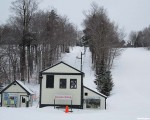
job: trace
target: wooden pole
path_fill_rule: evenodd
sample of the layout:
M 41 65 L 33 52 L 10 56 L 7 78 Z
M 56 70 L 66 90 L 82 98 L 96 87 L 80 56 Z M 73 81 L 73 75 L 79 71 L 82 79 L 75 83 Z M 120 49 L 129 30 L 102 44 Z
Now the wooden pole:
M 55 98 L 54 100 L 54 110 L 55 108 Z
M 81 72 L 82 70 L 82 55 L 83 55 L 81 51 Z
M 71 111 L 69 112 L 73 112 L 72 109 L 72 98 L 71 100 Z

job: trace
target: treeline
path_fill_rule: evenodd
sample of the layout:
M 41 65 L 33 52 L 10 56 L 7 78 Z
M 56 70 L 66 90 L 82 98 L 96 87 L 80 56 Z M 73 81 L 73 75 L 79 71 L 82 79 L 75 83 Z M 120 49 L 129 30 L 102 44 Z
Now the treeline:
M 127 43 L 131 46 L 136 47 L 146 47 L 150 48 L 150 26 L 148 27 L 147 27 L 140 31 L 132 31 L 129 36 L 129 43 Z
M 18 79 L 23 81 L 28 80 L 29 83 L 31 78 L 38 80 L 38 75 L 39 71 L 53 64 L 57 61 L 60 56 L 62 52 L 68 52 L 69 46 L 75 46 L 77 37 L 77 32 L 74 25 L 69 22 L 67 17 L 64 17 L 58 14 L 55 9 L 51 10 L 43 11 L 38 9 L 38 2 L 35 0 L 17 0 L 12 3 L 11 9 L 13 14 L 5 25 L 0 25 L 0 79 L 0 83 L 7 82 Z
M 102 7 L 97 6 L 94 2 L 91 9 L 88 13 L 85 14 L 84 26 L 85 28 L 83 32 L 84 32 L 83 42 L 86 46 L 88 45 L 92 54 L 92 60 L 95 70 L 96 75 L 96 79 L 95 83 L 97 84 L 97 89 L 102 93 L 108 96 L 109 96 L 113 86 L 113 82 L 111 77 L 111 73 L 110 71 L 112 67 L 114 58 L 119 55 L 120 51 L 120 47 L 122 46 L 123 35 L 121 31 L 120 32 L 117 26 L 116 26 L 114 22 L 111 22 L 107 15 L 107 14 L 106 10 Z

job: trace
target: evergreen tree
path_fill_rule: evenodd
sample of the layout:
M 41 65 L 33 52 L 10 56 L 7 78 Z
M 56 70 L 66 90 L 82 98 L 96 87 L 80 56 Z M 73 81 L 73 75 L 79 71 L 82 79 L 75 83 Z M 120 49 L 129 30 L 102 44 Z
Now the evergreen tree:
M 111 73 L 110 71 L 106 69 L 106 64 L 105 66 L 104 60 L 100 60 L 102 61 L 99 63 L 99 66 L 97 66 L 97 69 L 99 69 L 97 73 L 96 74 L 97 88 L 99 92 L 107 96 L 109 96 L 112 89 L 114 85 L 112 80 Z

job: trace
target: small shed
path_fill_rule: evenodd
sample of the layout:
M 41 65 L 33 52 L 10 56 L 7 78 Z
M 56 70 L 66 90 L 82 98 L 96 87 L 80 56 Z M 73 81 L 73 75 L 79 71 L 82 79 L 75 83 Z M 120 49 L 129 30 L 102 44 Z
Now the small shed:
M 60 62 L 40 72 L 40 105 L 39 105 L 40 107 L 53 106 L 65 106 L 67 105 L 73 108 L 78 108 L 82 109 L 83 107 L 83 77 L 84 73 L 69 65 L 63 62 Z
M 34 93 L 26 86 L 25 86 L 23 82 L 17 80 L 15 81 L 14 81 L 11 83 L 1 91 L 0 90 L 1 98 L 1 106 L 4 107 L 27 107 L 32 106 L 33 101 L 32 97 L 33 98 Z
M 104 95 L 104 94 L 97 92 L 97 90 L 92 89 L 85 86 L 84 87 L 84 96 L 83 94 L 84 98 L 84 105 L 83 103 L 84 107 L 82 108 L 93 108 L 106 109 L 106 102 L 107 96 Z
M 103 95 L 103 94 L 98 92 L 96 89 L 92 89 L 84 86 L 83 83 L 83 79 L 84 73 L 81 71 L 63 62 L 61 62 L 48 68 L 40 72 L 39 78 L 40 80 L 40 98 L 39 105 L 40 107 L 53 106 L 65 106 L 67 105 L 72 108 L 77 108 L 81 109 L 86 108 L 93 108 L 106 109 L 106 102 L 107 96 Z

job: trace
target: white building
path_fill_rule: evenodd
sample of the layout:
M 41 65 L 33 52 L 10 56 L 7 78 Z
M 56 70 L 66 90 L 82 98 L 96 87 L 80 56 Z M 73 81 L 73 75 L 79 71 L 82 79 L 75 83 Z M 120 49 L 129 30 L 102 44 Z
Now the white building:
M 15 80 L 17 81 L 14 81 L 6 87 L 1 91 L 0 90 L 1 98 L 1 106 L 6 107 L 27 107 L 32 106 L 33 99 L 32 98 L 34 97 L 32 97 L 34 94 L 31 90 L 24 85 L 21 81 Z
M 61 62 L 44 70 L 40 72 L 40 100 L 39 105 L 40 107 L 51 106 L 65 106 L 67 105 L 73 108 L 81 108 L 79 109 L 88 108 L 95 108 L 106 109 L 106 96 L 95 91 L 90 89 L 90 88 L 83 86 L 83 79 L 84 73 L 69 65 L 63 62 Z

